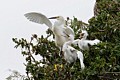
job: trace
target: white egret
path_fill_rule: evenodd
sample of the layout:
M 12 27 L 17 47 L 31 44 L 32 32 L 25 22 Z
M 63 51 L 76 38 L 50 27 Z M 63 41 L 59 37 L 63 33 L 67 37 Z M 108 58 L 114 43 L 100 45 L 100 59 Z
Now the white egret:
M 85 68 L 83 61 L 83 56 L 82 52 L 77 50 L 71 46 L 72 42 L 74 39 L 72 35 L 69 36 L 69 41 L 68 41 L 64 43 L 62 51 L 63 51 L 65 60 L 69 63 L 71 63 L 75 61 L 76 61 L 77 57 L 80 61 L 81 67 L 81 69 L 83 69 Z
M 68 41 L 68 35 L 70 35 L 70 34 L 74 36 L 74 32 L 71 27 L 67 26 L 65 26 L 65 21 L 63 17 L 61 16 L 54 17 L 48 18 L 44 15 L 40 13 L 33 12 L 25 14 L 25 17 L 27 17 L 27 19 L 33 22 L 39 23 L 40 24 L 44 24 L 48 26 L 53 32 L 55 36 L 55 42 L 58 47 L 61 48 L 66 41 Z M 53 26 L 51 22 L 51 21 L 48 19 L 57 19 L 57 22 L 56 20 Z
M 82 39 L 77 39 L 73 41 L 73 44 L 78 45 L 79 48 L 83 50 L 88 50 L 89 49 L 89 45 L 96 45 L 101 42 L 100 41 L 100 40 L 97 39 L 93 40 L 86 40 L 86 39 L 88 35 L 87 31 L 86 30 L 82 30 L 82 34 L 81 32 L 80 37 Z

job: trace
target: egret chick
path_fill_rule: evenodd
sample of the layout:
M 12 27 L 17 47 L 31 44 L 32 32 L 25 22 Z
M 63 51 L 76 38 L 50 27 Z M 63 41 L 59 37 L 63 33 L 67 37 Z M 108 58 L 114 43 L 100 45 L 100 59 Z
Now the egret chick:
M 100 40 L 97 39 L 93 40 L 86 40 L 86 39 L 88 35 L 87 31 L 86 30 L 82 30 L 82 33 L 80 33 L 80 39 L 77 39 L 73 41 L 74 46 L 75 45 L 78 45 L 79 48 L 83 50 L 88 50 L 89 49 L 89 45 L 92 45 L 90 46 L 95 45 L 96 45 L 101 42 L 100 41 Z
M 77 50 L 71 46 L 72 42 L 74 39 L 72 35 L 69 36 L 69 41 L 68 41 L 64 43 L 62 51 L 64 52 L 64 58 L 68 63 L 72 63 L 72 62 L 76 61 L 77 57 L 80 61 L 81 67 L 81 69 L 83 69 L 85 68 L 83 61 L 83 56 L 82 52 Z

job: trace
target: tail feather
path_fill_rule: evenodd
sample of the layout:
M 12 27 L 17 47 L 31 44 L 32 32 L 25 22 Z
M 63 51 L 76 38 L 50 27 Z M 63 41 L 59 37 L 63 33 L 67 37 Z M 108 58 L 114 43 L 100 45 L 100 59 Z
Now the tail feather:
M 77 52 L 78 58 L 80 60 L 81 68 L 82 69 L 86 68 L 85 67 L 84 63 L 83 62 L 84 58 L 83 57 L 83 53 L 80 51 Z

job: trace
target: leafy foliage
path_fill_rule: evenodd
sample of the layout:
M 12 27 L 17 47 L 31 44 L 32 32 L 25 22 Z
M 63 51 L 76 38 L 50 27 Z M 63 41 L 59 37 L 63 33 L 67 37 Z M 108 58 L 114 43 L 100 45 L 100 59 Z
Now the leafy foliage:
M 48 29 L 46 33 L 49 35 L 46 37 L 41 36 L 40 39 L 36 34 L 32 35 L 30 42 L 23 38 L 21 39 L 13 38 L 13 42 L 17 43 L 16 44 L 15 48 L 20 47 L 22 48 L 22 55 L 25 56 L 26 60 L 26 65 L 25 63 L 26 68 L 26 72 L 27 76 L 26 80 L 95 80 L 97 79 L 98 80 L 102 78 L 106 78 L 106 76 L 103 76 L 107 73 L 105 72 L 116 72 L 120 71 L 120 37 L 119 39 L 120 33 L 120 4 L 119 0 L 97 0 L 96 5 L 96 13 L 94 17 L 93 17 L 89 20 L 89 24 L 84 23 L 81 21 L 77 20 L 77 18 L 72 19 L 74 20 L 67 19 L 67 23 L 70 20 L 70 25 L 73 29 L 75 33 L 75 38 L 76 40 L 79 36 L 79 31 L 80 33 L 81 29 L 87 29 L 89 33 L 89 39 L 94 39 L 96 38 L 101 40 L 102 42 L 99 44 L 95 46 L 91 46 L 90 48 L 91 49 L 86 51 L 82 51 L 84 54 L 84 61 L 86 68 L 83 70 L 80 69 L 80 65 L 79 60 L 71 64 L 66 63 L 66 62 L 63 57 L 59 55 L 60 51 L 58 47 L 55 45 L 54 41 L 50 41 L 49 38 L 49 37 L 54 34 L 49 30 Z M 41 56 L 43 57 L 43 60 L 38 60 L 32 55 Z M 113 73 L 112 76 L 107 76 L 107 79 L 116 79 L 119 77 L 115 77 Z M 41 63 L 45 65 L 41 66 L 40 65 Z

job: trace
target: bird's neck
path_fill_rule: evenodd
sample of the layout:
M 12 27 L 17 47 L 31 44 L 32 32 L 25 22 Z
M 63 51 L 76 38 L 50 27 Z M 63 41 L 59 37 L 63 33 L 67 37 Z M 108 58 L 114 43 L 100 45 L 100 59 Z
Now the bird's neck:
M 65 24 L 65 20 L 57 20 L 55 23 L 55 25 L 60 25 L 58 26 L 63 25 Z
M 63 51 L 65 51 L 68 47 L 68 46 L 72 44 L 72 42 L 70 41 L 68 41 L 64 43 L 63 47 Z
M 67 45 L 71 45 L 72 43 L 72 41 L 67 41 L 66 43 Z
M 68 41 L 64 43 L 64 45 L 69 46 L 72 44 L 72 41 Z
M 86 37 L 84 37 L 80 40 L 86 40 Z

